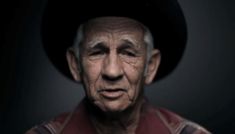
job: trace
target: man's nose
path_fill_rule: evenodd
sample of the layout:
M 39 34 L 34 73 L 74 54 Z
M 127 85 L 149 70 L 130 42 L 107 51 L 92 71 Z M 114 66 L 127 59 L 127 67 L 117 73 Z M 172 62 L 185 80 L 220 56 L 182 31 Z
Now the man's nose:
M 123 75 L 123 71 L 121 61 L 120 63 L 120 59 L 119 59 L 117 54 L 111 54 L 107 56 L 104 61 L 102 71 L 102 78 L 109 81 L 117 81 L 121 79 L 122 79 Z

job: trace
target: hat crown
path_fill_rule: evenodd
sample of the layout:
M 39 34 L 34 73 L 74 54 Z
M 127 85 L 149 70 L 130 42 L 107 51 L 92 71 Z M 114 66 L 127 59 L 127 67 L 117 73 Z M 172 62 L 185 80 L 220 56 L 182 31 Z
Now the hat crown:
M 154 47 L 160 49 L 162 57 L 160 67 L 155 80 L 160 79 L 164 77 L 174 70 L 181 58 L 186 44 L 187 36 L 187 31 L 184 16 L 178 3 L 176 0 L 107 0 L 99 0 L 95 1 L 91 0 L 82 0 L 76 1 L 72 0 L 60 1 L 56 1 L 50 0 L 47 4 L 42 20 L 42 38 L 44 47 L 48 56 L 54 65 L 64 74 L 72 78 L 70 73 L 68 67 L 65 55 L 67 48 L 72 45 L 78 28 L 80 24 L 84 23 L 91 19 L 98 17 L 107 16 L 111 16 L 128 17 L 136 20 L 148 27 L 150 31 L 153 35 L 154 41 Z

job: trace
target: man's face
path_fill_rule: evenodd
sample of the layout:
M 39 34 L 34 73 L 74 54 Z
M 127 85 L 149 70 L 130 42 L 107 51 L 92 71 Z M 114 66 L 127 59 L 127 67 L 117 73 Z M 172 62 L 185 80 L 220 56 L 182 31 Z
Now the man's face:
M 137 22 L 123 18 L 103 18 L 95 20 L 91 23 L 85 28 L 84 39 L 81 45 L 80 50 L 80 57 L 81 71 L 79 74 L 84 86 L 86 93 L 87 97 L 97 106 L 104 111 L 109 112 L 116 112 L 124 110 L 135 103 L 137 99 L 142 93 L 144 81 L 144 73 L 146 62 L 146 45 L 144 41 L 144 31 Z

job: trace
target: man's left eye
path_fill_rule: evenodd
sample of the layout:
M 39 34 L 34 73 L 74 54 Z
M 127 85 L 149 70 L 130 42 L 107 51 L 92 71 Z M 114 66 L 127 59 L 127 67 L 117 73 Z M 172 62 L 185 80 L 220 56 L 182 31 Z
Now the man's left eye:
M 105 53 L 102 51 L 96 51 L 89 54 L 92 56 L 103 55 Z
M 132 57 L 136 57 L 136 54 L 133 52 L 127 51 L 123 51 L 122 54 L 128 56 Z

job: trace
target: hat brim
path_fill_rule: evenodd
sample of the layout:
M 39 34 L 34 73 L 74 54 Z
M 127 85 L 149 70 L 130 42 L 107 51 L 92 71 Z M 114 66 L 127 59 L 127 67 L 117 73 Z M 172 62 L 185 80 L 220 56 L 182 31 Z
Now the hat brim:
M 187 37 L 187 31 L 185 19 L 181 9 L 177 1 L 175 0 L 142 0 L 138 1 L 130 0 L 99 0 L 95 1 L 89 0 L 72 1 L 67 0 L 62 2 L 61 1 L 49 0 L 43 14 L 41 32 L 42 39 L 43 45 L 48 56 L 51 61 L 56 67 L 56 68 L 66 76 L 72 79 L 72 77 L 67 64 L 66 57 L 66 51 L 68 47 L 72 45 L 77 30 L 80 24 L 85 22 L 90 19 L 98 17 L 107 16 L 113 16 L 128 17 L 136 20 L 142 23 L 149 28 L 153 35 L 154 41 L 154 47 L 160 50 L 161 54 L 161 63 L 157 74 L 154 79 L 154 81 L 161 79 L 165 77 L 175 69 L 181 58 L 186 45 Z

